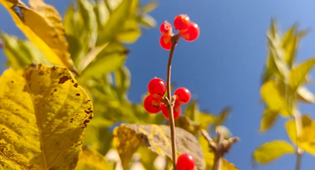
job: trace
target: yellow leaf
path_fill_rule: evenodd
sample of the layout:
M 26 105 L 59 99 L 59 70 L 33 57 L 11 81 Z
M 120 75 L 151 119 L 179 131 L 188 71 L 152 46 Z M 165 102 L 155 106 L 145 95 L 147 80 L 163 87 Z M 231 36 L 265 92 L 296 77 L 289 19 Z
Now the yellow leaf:
M 315 63 L 315 57 L 312 58 L 304 62 L 298 66 L 294 68 L 293 68 L 290 74 L 290 79 L 289 83 L 292 89 L 295 90 L 305 81 L 306 77 L 306 76 L 313 67 Z
M 77 73 L 69 54 L 68 49 L 68 45 L 65 38 L 63 26 L 61 21 L 61 17 L 55 8 L 46 4 L 40 0 L 31 0 L 30 4 L 33 9 L 32 9 L 25 5 L 22 1 L 18 0 L 13 1 L 11 0 L 0 0 L 0 2 L 8 11 L 11 15 L 15 23 L 20 30 L 25 34 L 27 38 L 43 52 L 48 60 L 52 63 L 58 65 L 65 66 L 75 73 Z M 15 10 L 16 8 L 20 10 L 22 15 L 20 18 L 19 14 Z
M 222 169 L 220 170 L 238 170 L 238 168 L 233 164 L 229 162 L 225 159 L 223 159 L 222 162 Z
M 300 86 L 297 90 L 297 98 L 298 100 L 303 102 L 315 104 L 315 99 L 314 94 L 305 87 L 304 86 Z
M 257 148 L 253 153 L 253 159 L 259 163 L 261 164 L 265 164 L 273 161 L 277 159 L 285 154 L 292 154 L 294 153 L 294 149 L 290 144 L 285 141 L 277 140 L 274 141 L 265 143 Z
M 263 85 L 261 88 L 261 95 L 268 108 L 270 111 L 279 113 L 283 116 L 290 116 L 291 114 L 291 110 L 287 104 L 287 103 L 283 95 L 280 91 L 281 90 L 277 85 L 275 81 L 276 80 L 270 80 L 263 84 Z
M 56 169 L 73 170 L 77 163 L 82 145 L 82 138 L 87 125 L 93 116 L 92 105 L 84 90 L 80 87 L 67 69 L 58 67 L 48 67 L 40 64 L 31 66 L 24 70 L 18 70 L 10 69 L 4 72 L 0 79 L 0 144 L 1 148 L 0 153 L 0 161 L 1 159 L 0 169 L 13 170 L 25 169 L 36 170 Z
M 271 128 L 274 124 L 277 118 L 278 113 L 270 111 L 268 108 L 264 110 L 261 120 L 260 125 L 260 131 L 263 132 L 264 132 Z
M 167 156 L 168 158 L 172 159 L 171 148 L 170 131 L 169 126 L 161 125 L 149 125 L 127 124 L 123 124 L 119 127 L 116 127 L 114 131 L 114 146 L 117 150 L 120 156 L 122 163 L 123 167 L 126 168 L 131 156 L 136 150 L 140 144 L 146 145 L 149 149 L 158 154 Z M 177 150 L 178 154 L 185 153 L 190 153 L 194 158 L 196 162 L 196 168 L 199 170 L 203 170 L 205 167 L 204 156 L 201 147 L 198 142 L 195 136 L 180 128 L 176 128 L 176 140 Z
M 46 59 L 44 55 L 37 47 L 33 45 L 30 41 L 26 40 L 19 39 L 13 36 L 8 35 L 4 33 L 1 33 L 1 36 L 4 41 L 5 46 L 4 47 L 4 51 L 6 56 L 8 60 L 8 66 L 10 66 L 17 69 L 22 69 L 26 67 L 34 62 L 43 63 L 41 64 L 52 65 Z
M 315 155 L 315 145 L 314 147 L 315 139 L 315 135 L 314 130 L 315 126 L 315 122 L 312 122 L 312 119 L 307 115 L 303 115 L 302 118 L 302 132 L 300 136 L 297 136 L 296 125 L 294 120 L 289 120 L 286 124 L 286 130 L 289 137 L 292 142 L 299 146 L 299 147 L 312 154 Z
M 105 157 L 92 148 L 87 146 L 83 146 L 83 152 L 80 157 L 77 167 L 76 166 L 75 170 L 111 170 L 111 169 Z

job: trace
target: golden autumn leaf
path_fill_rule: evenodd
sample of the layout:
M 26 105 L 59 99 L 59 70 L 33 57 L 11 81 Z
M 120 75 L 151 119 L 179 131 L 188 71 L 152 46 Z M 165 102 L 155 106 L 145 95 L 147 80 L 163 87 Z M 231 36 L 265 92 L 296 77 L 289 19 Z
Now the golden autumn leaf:
M 0 155 L 1 164 L 0 169 L 13 170 L 41 170 L 54 169 L 73 170 L 76 166 L 82 148 L 82 138 L 88 123 L 93 116 L 92 105 L 88 96 L 82 88 L 77 83 L 68 70 L 69 69 L 58 67 L 48 67 L 40 64 L 31 66 L 23 70 L 7 69 L 0 78 Z
M 315 122 L 307 115 L 303 115 L 302 118 L 302 132 L 300 136 L 297 135 L 296 125 L 294 120 L 291 120 L 287 121 L 286 126 L 286 130 L 289 137 L 292 142 L 299 146 L 299 147 L 312 154 L 315 155 L 315 145 L 314 147 L 315 139 L 315 132 L 314 134 Z
M 274 140 L 276 141 L 267 142 L 257 148 L 253 153 L 253 159 L 257 162 L 261 164 L 265 164 L 273 161 L 286 154 L 294 154 L 295 150 L 294 150 L 293 146 L 285 141 L 279 140 Z
M 275 123 L 277 119 L 278 115 L 278 113 L 272 111 L 267 108 L 267 109 L 264 110 L 260 123 L 260 132 L 265 132 L 271 128 Z
M 141 144 L 146 146 L 152 151 L 161 155 L 164 155 L 171 159 L 171 148 L 170 131 L 169 126 L 161 125 L 149 125 L 127 124 L 122 124 L 121 126 L 114 129 L 114 146 L 117 150 L 120 156 L 122 163 L 123 167 L 126 169 L 129 161 L 132 155 L 137 149 Z M 180 128 L 176 128 L 176 140 L 177 150 L 178 154 L 185 153 L 190 153 L 194 158 L 196 162 L 196 168 L 199 170 L 203 170 L 205 167 L 204 157 L 202 149 L 195 136 L 184 130 Z
M 83 152 L 80 157 L 78 164 L 78 165 L 75 170 L 111 170 L 110 166 L 104 156 L 92 148 L 87 146 L 83 146 Z
M 42 0 L 31 0 L 30 3 L 31 8 L 25 5 L 22 1 L 18 0 L 0 0 L 0 4 L 2 4 L 8 11 L 11 15 L 17 27 L 24 33 L 27 38 L 43 52 L 48 60 L 52 63 L 58 65 L 65 66 L 69 69 L 75 73 L 77 73 L 76 69 L 70 57 L 70 53 L 68 51 L 68 44 L 65 37 L 64 30 L 62 23 L 62 19 L 59 14 L 57 10 L 53 7 L 45 4 Z M 22 16 L 20 16 L 18 12 L 14 9 L 19 9 Z

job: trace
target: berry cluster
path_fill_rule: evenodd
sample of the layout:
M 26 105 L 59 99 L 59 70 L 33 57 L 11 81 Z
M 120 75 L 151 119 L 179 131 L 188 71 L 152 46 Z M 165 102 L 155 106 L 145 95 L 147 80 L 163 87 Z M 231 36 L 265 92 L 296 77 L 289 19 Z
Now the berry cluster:
M 198 37 L 200 33 L 199 26 L 195 23 L 190 21 L 190 18 L 186 15 L 182 14 L 175 17 L 174 22 L 174 27 L 176 28 L 174 29 L 179 31 L 179 35 L 185 40 L 190 42 L 196 40 Z M 161 31 L 162 35 L 160 39 L 160 44 L 162 48 L 166 50 L 170 50 L 171 48 L 171 38 L 174 34 L 172 32 L 172 28 L 171 24 L 166 21 L 160 25 L 160 33 Z
M 168 109 L 164 102 L 164 95 L 166 91 L 166 85 L 165 81 L 159 78 L 154 78 L 149 82 L 148 86 L 148 90 L 150 94 L 145 98 L 144 103 L 144 107 L 146 111 L 150 113 L 155 114 L 161 111 L 165 118 L 169 119 L 168 110 Z M 189 90 L 185 88 L 181 87 L 177 89 L 176 89 L 174 93 L 176 97 L 175 105 L 173 109 L 174 117 L 175 119 L 178 118 L 181 113 L 181 105 L 184 104 L 188 103 L 191 97 L 191 94 Z
M 177 164 L 177 170 L 194 170 L 195 165 L 195 161 L 193 157 L 188 153 L 184 153 L 186 154 L 183 154 L 178 157 Z

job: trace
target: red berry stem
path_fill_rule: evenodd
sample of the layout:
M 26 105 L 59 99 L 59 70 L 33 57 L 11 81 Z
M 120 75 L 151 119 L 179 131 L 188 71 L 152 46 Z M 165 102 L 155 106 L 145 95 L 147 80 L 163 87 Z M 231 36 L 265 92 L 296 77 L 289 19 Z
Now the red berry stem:
M 171 38 L 171 47 L 169 55 L 167 70 L 167 102 L 166 104 L 168 109 L 169 117 L 170 128 L 171 136 L 172 156 L 173 169 L 176 170 L 177 157 L 176 142 L 176 138 L 175 125 L 173 109 L 175 104 L 175 98 L 171 96 L 171 65 L 174 51 L 176 44 L 177 44 L 180 37 L 180 36 L 178 33 L 177 35 L 173 35 Z

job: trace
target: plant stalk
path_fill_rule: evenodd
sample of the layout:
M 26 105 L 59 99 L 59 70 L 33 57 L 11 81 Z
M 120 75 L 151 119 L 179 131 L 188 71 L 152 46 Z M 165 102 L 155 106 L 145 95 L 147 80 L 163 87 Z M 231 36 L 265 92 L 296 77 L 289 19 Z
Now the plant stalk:
M 171 37 L 171 47 L 169 55 L 168 63 L 167 68 L 167 102 L 168 102 L 167 104 L 169 116 L 171 140 L 172 152 L 172 157 L 173 169 L 176 170 L 177 155 L 176 146 L 176 138 L 175 125 L 173 109 L 174 105 L 174 101 L 171 95 L 171 65 L 174 51 L 175 47 L 178 42 L 179 38 L 179 35 L 175 35 Z
M 298 136 L 300 136 L 302 132 L 302 123 L 301 116 L 300 112 L 296 109 L 294 109 L 293 115 L 295 120 L 297 135 Z M 301 168 L 301 158 L 304 151 L 299 147 L 297 148 L 296 157 L 296 165 L 295 170 L 300 170 Z

